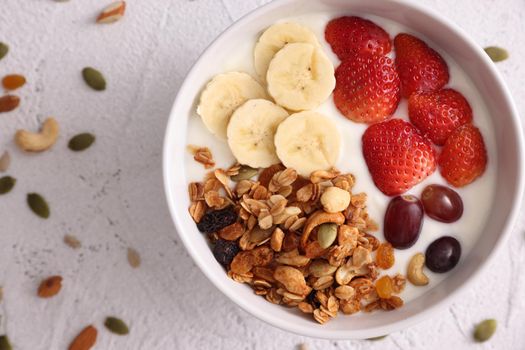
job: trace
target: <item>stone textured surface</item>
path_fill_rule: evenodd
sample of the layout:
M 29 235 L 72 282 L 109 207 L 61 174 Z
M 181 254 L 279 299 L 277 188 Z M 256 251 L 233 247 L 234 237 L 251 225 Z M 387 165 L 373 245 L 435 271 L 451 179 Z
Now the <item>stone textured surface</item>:
M 525 341 L 522 331 L 525 327 L 525 252 L 524 241 L 525 216 L 520 219 L 507 245 L 485 276 L 453 305 L 432 319 L 378 342 L 358 341 L 325 341 L 296 336 L 279 330 L 257 320 L 238 308 L 210 284 L 192 262 L 177 237 L 165 204 L 161 175 L 161 148 L 165 125 L 174 97 L 188 70 L 208 43 L 233 21 L 268 0 L 129 0 L 125 18 L 117 24 L 97 26 L 93 20 L 108 1 L 1 0 L 0 10 L 0 40 L 10 44 L 11 51 L 0 63 L 0 75 L 17 72 L 27 75 L 28 84 L 17 92 L 23 98 L 20 109 L 0 117 L 0 150 L 8 149 L 14 158 L 9 173 L 18 179 L 15 190 L 0 199 L 0 283 L 4 288 L 4 300 L 0 305 L 0 333 L 8 333 L 16 349 L 65 349 L 70 341 L 86 324 L 94 323 L 100 331 L 96 349 L 295 349 L 301 343 L 307 343 L 310 349 L 524 349 Z M 525 41 L 525 3 L 521 0 L 439 0 L 418 0 L 459 24 L 482 46 L 496 44 L 510 49 L 511 59 L 497 65 L 517 100 L 519 111 L 524 111 Z M 63 131 L 57 145 L 50 152 L 24 156 L 10 141 L 17 128 L 36 129 L 42 120 L 50 114 L 58 118 Z M 491 341 L 483 345 L 474 344 L 471 339 L 473 324 L 487 317 L 498 318 L 499 329 Z M 48 199 L 52 209 L 51 219 L 44 221 L 32 215 L 26 207 L 25 193 L 36 190 Z M 41 279 L 52 274 L 64 275 L 64 286 L 60 295 L 50 300 L 36 299 L 35 291 Z M 80 69 L 89 65 L 104 71 L 108 81 L 108 90 L 99 94 L 86 88 L 80 76 Z M 84 153 L 71 153 L 66 146 L 69 137 L 84 130 L 97 134 L 97 142 Z M 131 335 L 124 337 L 110 335 L 102 326 L 104 316 L 117 315 L 130 323 Z M 141 267 L 133 270 L 126 261 L 127 247 L 135 247 L 143 257 Z M 61 242 L 65 233 L 75 234 L 83 243 L 81 250 L 73 250 Z

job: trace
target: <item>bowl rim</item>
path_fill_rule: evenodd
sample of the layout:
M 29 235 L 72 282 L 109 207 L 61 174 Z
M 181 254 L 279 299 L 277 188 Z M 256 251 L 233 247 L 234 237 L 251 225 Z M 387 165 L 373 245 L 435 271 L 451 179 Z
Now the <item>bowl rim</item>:
M 510 235 L 518 215 L 525 185 L 524 173 L 525 169 L 523 158 L 525 151 L 524 142 L 519 114 L 510 92 L 497 68 L 479 45 L 461 28 L 453 22 L 432 9 L 420 4 L 403 0 L 381 0 L 394 6 L 403 6 L 410 7 L 432 18 L 449 29 L 469 46 L 469 47 L 487 67 L 489 72 L 497 83 L 497 88 L 503 92 L 504 102 L 509 108 L 511 116 L 510 121 L 514 127 L 508 132 L 513 132 L 518 146 L 517 151 L 517 158 L 519 163 L 517 167 L 517 189 L 512 200 L 512 209 L 507 217 L 496 243 L 484 260 L 469 277 L 465 279 L 461 286 L 436 303 L 403 320 L 382 326 L 359 331 L 359 336 L 352 335 L 352 330 L 335 330 L 318 327 L 305 328 L 283 320 L 260 313 L 258 308 L 254 308 L 248 301 L 236 298 L 230 288 L 224 286 L 207 268 L 207 262 L 202 260 L 198 254 L 190 248 L 189 240 L 185 234 L 181 234 L 184 230 L 179 219 L 180 214 L 175 206 L 175 200 L 170 193 L 169 163 L 172 161 L 169 149 L 170 143 L 168 139 L 177 121 L 174 115 L 177 106 L 182 98 L 181 92 L 185 90 L 190 83 L 198 65 L 204 55 L 218 44 L 219 39 L 263 13 L 282 6 L 300 1 L 301 0 L 275 0 L 254 9 L 235 21 L 219 34 L 202 52 L 193 64 L 180 87 L 171 109 L 166 128 L 163 145 L 163 183 L 168 207 L 178 235 L 185 246 L 186 250 L 203 273 L 213 284 L 217 288 L 232 301 L 250 314 L 270 325 L 299 335 L 333 340 L 360 339 L 383 334 L 387 334 L 407 328 L 427 319 L 440 310 L 448 306 L 471 286 L 487 268 L 501 250 Z

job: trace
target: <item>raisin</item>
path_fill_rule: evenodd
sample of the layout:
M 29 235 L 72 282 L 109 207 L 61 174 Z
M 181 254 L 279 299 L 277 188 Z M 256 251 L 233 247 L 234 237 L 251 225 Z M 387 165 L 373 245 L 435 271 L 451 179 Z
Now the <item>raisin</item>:
M 320 308 L 321 304 L 316 298 L 316 295 L 317 291 L 313 289 L 308 295 L 307 297 L 307 301 L 312 305 L 314 309 L 316 309 Z
M 392 281 L 391 277 L 388 276 L 384 276 L 377 280 L 375 285 L 378 296 L 383 299 L 390 299 L 394 291 L 393 281 Z
M 1 97 L 0 98 L 0 112 L 8 112 L 13 110 L 18 107 L 19 103 L 20 103 L 20 99 L 18 96 L 12 95 L 6 95 Z
M 376 262 L 377 266 L 382 269 L 388 269 L 392 267 L 394 265 L 395 261 L 394 250 L 391 244 L 389 243 L 382 243 L 381 245 L 380 243 L 378 250 L 377 249 Z
M 236 222 L 238 215 L 235 211 L 233 206 L 230 206 L 223 209 L 214 211 L 210 211 L 205 214 L 197 225 L 198 229 L 204 233 L 212 233 L 217 231 Z
M 218 239 L 213 249 L 213 254 L 216 259 L 220 264 L 226 268 L 229 266 L 233 259 L 237 254 L 240 250 L 237 242 L 233 241 L 229 241 L 221 239 Z

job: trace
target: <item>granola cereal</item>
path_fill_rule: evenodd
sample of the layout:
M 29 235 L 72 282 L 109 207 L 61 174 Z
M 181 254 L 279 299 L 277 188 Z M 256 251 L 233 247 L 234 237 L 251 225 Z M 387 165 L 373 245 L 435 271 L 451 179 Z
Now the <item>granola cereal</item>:
M 202 232 L 207 233 L 212 244 L 227 247 L 232 256 L 224 260 L 225 255 L 213 254 L 226 269 L 229 277 L 237 282 L 249 285 L 254 292 L 273 304 L 296 307 L 322 325 L 337 316 L 339 311 L 348 315 L 363 311 L 370 312 L 376 310 L 390 311 L 403 306 L 403 300 L 398 296 L 403 290 L 406 283 L 405 277 L 399 274 L 391 277 L 380 273 L 385 268 L 391 267 L 381 260 L 377 263 L 377 251 L 384 256 L 385 247 L 371 232 L 377 230 L 377 224 L 367 213 L 367 193 L 351 193 L 356 179 L 352 174 L 343 174 L 337 169 L 313 172 L 309 179 L 299 176 L 295 170 L 276 164 L 259 171 L 253 171 L 241 178 L 237 177 L 242 166 L 235 164 L 225 170 L 217 169 L 207 174 L 203 181 L 189 183 L 190 213 Z M 339 198 L 345 198 L 340 191 L 347 193 L 348 201 L 332 202 L 333 193 L 337 193 Z

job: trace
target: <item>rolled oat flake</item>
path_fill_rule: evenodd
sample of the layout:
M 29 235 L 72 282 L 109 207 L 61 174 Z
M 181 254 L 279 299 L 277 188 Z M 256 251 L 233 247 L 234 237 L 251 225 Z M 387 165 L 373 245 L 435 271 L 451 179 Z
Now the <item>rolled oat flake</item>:
M 506 60 L 509 56 L 508 52 L 504 49 L 499 47 L 493 46 L 489 46 L 491 47 L 487 47 L 484 49 L 487 54 L 491 59 L 494 62 L 498 62 Z
M 16 183 L 16 179 L 10 176 L 5 176 L 0 178 L 0 195 L 3 194 L 10 192 L 15 185 Z
M 9 339 L 7 335 L 1 335 L 0 338 L 0 350 L 12 350 L 12 346 L 11 345 Z
M 29 193 L 27 196 L 27 202 L 31 210 L 38 216 L 42 218 L 46 219 L 50 216 L 50 212 L 49 207 L 46 201 L 40 194 L 36 193 Z
M 2 42 L 0 42 L 0 60 L 8 54 L 9 49 L 8 45 Z
M 71 138 L 68 144 L 69 149 L 73 151 L 82 151 L 88 148 L 92 145 L 95 140 L 95 136 L 93 134 L 87 133 L 80 133 L 82 134 L 78 134 Z
M 495 332 L 497 327 L 497 321 L 494 319 L 487 319 L 478 324 L 475 329 L 474 333 L 474 337 L 476 341 L 480 342 L 484 342 L 491 338 Z
M 88 86 L 97 91 L 102 91 L 106 89 L 106 81 L 104 77 L 101 72 L 91 67 L 85 67 L 82 71 L 82 75 L 84 79 L 84 80 Z
M 105 324 L 104 322 L 105 327 L 113 333 L 120 335 L 125 335 L 129 333 L 129 329 L 125 322 L 118 318 L 109 316 L 111 317 L 106 317 Z

